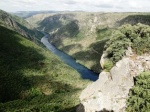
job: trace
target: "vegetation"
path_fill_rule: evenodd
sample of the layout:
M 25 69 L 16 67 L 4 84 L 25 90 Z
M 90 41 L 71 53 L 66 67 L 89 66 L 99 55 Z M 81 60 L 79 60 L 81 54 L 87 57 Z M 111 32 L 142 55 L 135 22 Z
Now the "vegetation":
M 149 112 L 150 110 L 150 72 L 144 72 L 142 73 L 138 76 L 135 78 L 135 84 L 134 86 L 130 91 L 129 97 L 127 103 L 128 107 L 126 109 L 127 112 Z
M 150 13 L 139 13 L 138 15 L 138 13 L 135 15 L 130 15 L 126 17 L 120 21 L 119 22 L 120 25 L 126 24 L 137 25 L 135 24 L 140 23 L 150 25 Z
M 107 72 L 109 72 L 113 66 L 114 65 L 112 61 L 110 60 L 106 60 L 103 66 L 104 70 Z
M 63 14 L 56 14 L 56 15 L 45 17 L 42 21 L 38 21 L 37 25 L 38 27 L 37 28 L 41 30 L 45 30 L 44 31 L 49 33 L 59 29 L 64 26 L 68 24 L 72 21 L 70 16 L 68 13 L 67 15 Z M 30 22 L 30 19 L 29 20 Z
M 62 12 L 64 13 L 48 14 L 43 14 L 43 13 L 27 18 L 27 20 L 34 24 L 35 24 L 35 20 L 39 22 L 36 22 L 36 26 L 42 30 L 44 29 L 51 34 L 53 34 L 52 38 L 49 39 L 57 48 L 63 51 L 71 56 L 77 60 L 77 62 L 98 73 L 101 71 L 99 62 L 101 55 L 102 55 L 105 42 L 113 35 L 114 30 L 120 26 L 124 24 L 128 24 L 128 23 L 133 25 L 138 23 L 139 22 L 149 25 L 150 23 L 148 20 L 150 13 L 97 13 L 91 12 L 93 13 L 87 12 Z M 73 22 L 73 21 L 77 21 L 78 22 Z M 123 52 L 125 51 L 120 51 Z
M 139 24 L 133 26 L 129 24 L 124 25 L 118 28 L 119 29 L 115 31 L 109 41 L 107 41 L 105 47 L 105 51 L 107 55 L 109 60 L 106 61 L 104 65 L 104 69 L 107 71 L 109 71 L 113 65 L 115 63 L 121 59 L 122 59 L 123 56 L 125 56 L 125 52 L 129 46 L 130 47 L 131 47 L 134 53 L 138 54 L 139 55 L 145 53 L 150 52 L 150 28 L 148 25 L 144 25 L 139 23 Z M 130 91 L 129 97 L 127 103 L 127 112 L 149 112 L 150 110 L 150 72 L 143 72 L 143 73 L 135 78 L 135 85 Z
M 9 14 L 4 11 L 0 10 L 0 23 L 5 27 L 9 29 L 11 29 L 18 32 L 19 33 L 23 35 L 29 39 L 32 40 L 36 41 L 36 39 L 41 39 L 43 36 L 43 34 L 37 30 L 27 22 L 24 20 L 16 16 L 12 15 Z
M 73 21 L 69 22 L 69 23 L 58 30 L 57 34 L 59 37 L 63 37 L 64 36 L 73 38 L 74 37 L 79 33 L 79 28 L 77 22 L 78 21 Z
M 51 38 L 51 40 L 56 47 L 62 50 L 72 56 L 80 63 L 93 70 L 97 72 L 100 72 L 99 68 L 99 61 L 101 54 L 102 56 L 104 45 L 105 45 L 105 50 L 108 55 L 109 60 L 104 64 L 104 70 L 109 71 L 113 65 L 115 63 L 121 59 L 125 54 L 125 52 L 129 46 L 132 47 L 133 51 L 138 54 L 149 52 L 150 48 L 150 32 L 149 27 L 150 23 L 149 18 L 149 13 L 88 13 L 84 12 L 86 13 L 73 13 L 71 19 L 68 23 L 64 25 L 62 24 L 58 24 L 60 20 L 57 21 L 58 26 L 61 25 L 60 29 L 56 30 L 53 27 L 52 30 L 54 29 L 55 30 L 53 38 Z M 149 111 L 149 84 L 149 75 L 142 75 L 145 74 L 150 74 L 148 73 L 144 73 L 140 75 L 142 76 L 138 76 L 135 81 L 136 81 L 135 87 L 130 91 L 130 98 L 129 96 L 127 111 L 131 112 L 135 112 L 139 111 L 140 112 L 144 112 Z M 73 26 L 72 28 L 69 24 L 72 19 L 78 21 L 78 28 Z M 73 32 L 75 27 L 75 29 L 78 29 L 77 35 L 75 36 L 68 35 L 68 32 Z M 47 23 L 47 29 L 57 22 L 53 21 L 48 25 L 49 22 L 44 21 L 46 25 Z M 136 23 L 142 23 L 147 25 L 138 24 Z M 43 29 L 45 26 L 44 24 L 41 28 Z M 119 29 L 115 31 L 114 31 L 117 27 Z M 28 18 L 31 19 L 32 22 L 32 18 Z M 126 24 L 128 25 L 123 25 Z M 105 43 L 106 41 L 106 46 Z
M 97 40 L 101 40 L 105 38 L 109 38 L 112 34 L 113 29 L 111 29 L 106 27 L 104 28 L 96 28 L 97 39 L 96 37 Z
M 110 40 L 106 43 L 105 48 L 105 52 L 106 52 L 108 57 L 114 62 L 112 63 L 115 63 L 121 59 L 122 59 L 122 58 L 125 54 L 125 52 L 129 46 L 132 47 L 133 51 L 138 54 L 143 54 L 141 53 L 149 52 L 150 50 L 150 27 L 148 25 L 144 25 L 139 23 L 139 24 L 133 26 L 128 24 L 126 25 L 124 25 L 118 28 L 118 29 L 113 35 Z
M 78 73 L 74 70 L 62 62 L 55 56 L 51 53 L 43 48 L 40 47 L 28 40 L 24 38 L 19 34 L 4 27 L 0 26 L 0 111 L 3 112 L 25 112 L 29 111 L 38 112 L 75 112 L 75 106 L 79 104 L 78 98 L 81 91 L 90 81 L 83 81 Z

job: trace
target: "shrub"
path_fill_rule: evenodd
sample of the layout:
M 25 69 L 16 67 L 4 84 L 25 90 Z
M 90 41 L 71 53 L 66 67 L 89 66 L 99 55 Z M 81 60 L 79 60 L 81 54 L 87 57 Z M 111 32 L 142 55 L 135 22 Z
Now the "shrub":
M 113 66 L 113 62 L 110 60 L 106 60 L 104 64 L 104 70 L 108 72 L 109 72 Z
M 143 73 L 136 77 L 135 80 L 135 86 L 130 90 L 129 97 L 127 101 L 127 106 L 126 111 L 129 112 L 150 112 L 150 72 L 143 72 Z
M 105 51 L 108 55 L 108 59 L 109 57 L 113 62 L 114 63 L 115 63 L 121 59 L 122 59 L 122 58 L 125 54 L 126 49 L 130 46 L 131 48 L 132 46 L 133 51 L 138 54 L 142 54 L 146 52 L 149 52 L 150 50 L 150 27 L 148 25 L 144 25 L 139 23 L 139 24 L 133 26 L 128 24 L 126 25 L 124 25 L 118 28 L 119 29 L 115 31 L 110 39 L 106 44 L 105 47 Z

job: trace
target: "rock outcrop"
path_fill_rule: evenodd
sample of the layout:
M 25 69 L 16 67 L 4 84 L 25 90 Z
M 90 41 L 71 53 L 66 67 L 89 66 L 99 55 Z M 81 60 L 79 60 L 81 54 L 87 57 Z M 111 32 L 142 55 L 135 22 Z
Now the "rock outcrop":
M 117 112 L 124 112 L 126 107 L 126 100 L 128 97 L 129 92 L 130 88 L 134 85 L 134 77 L 138 75 L 142 72 L 148 70 L 150 70 L 150 56 L 147 54 L 145 54 L 141 56 L 134 55 L 131 49 L 129 48 L 126 53 L 126 57 L 123 57 L 122 60 L 118 61 L 114 67 L 109 71 L 111 72 L 106 72 L 104 71 L 100 73 L 99 78 L 96 82 L 94 82 L 90 85 L 84 90 L 83 91 L 80 96 L 81 103 L 82 104 L 78 107 L 77 112 L 100 112 L 105 110 Z M 101 63 L 103 63 L 102 60 Z M 101 59 L 104 60 L 106 59 Z

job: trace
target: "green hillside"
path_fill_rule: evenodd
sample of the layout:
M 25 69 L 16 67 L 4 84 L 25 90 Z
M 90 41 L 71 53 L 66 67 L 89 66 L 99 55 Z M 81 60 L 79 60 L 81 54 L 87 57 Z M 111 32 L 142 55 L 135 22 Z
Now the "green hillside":
M 17 16 L 9 14 L 6 12 L 2 10 L 0 10 L 0 21 L 1 25 L 5 27 L 15 31 L 19 33 L 27 38 L 31 40 L 35 40 L 34 41 L 37 39 L 39 39 L 44 35 L 32 26 L 26 21 L 21 18 L 20 18 Z
M 74 58 L 75 58 L 77 62 L 98 73 L 101 71 L 99 61 L 102 54 L 105 43 L 111 36 L 115 29 L 124 24 L 128 23 L 133 25 L 139 23 L 150 25 L 149 16 L 150 18 L 150 13 L 115 13 L 109 12 L 111 13 L 106 13 L 96 12 L 98 13 L 90 12 L 62 12 L 64 13 L 56 14 L 47 14 L 47 17 L 46 14 L 38 14 L 26 19 L 28 21 L 32 23 L 38 28 L 47 32 L 51 34 L 51 38 L 48 40 L 53 44 L 59 49 L 65 52 Z M 45 18 L 42 17 L 44 16 Z
M 2 26 L 0 26 L 0 112 L 39 112 L 74 112 L 75 106 L 79 104 L 78 98 L 81 91 L 84 87 L 86 87 L 89 81 L 83 81 L 80 77 L 79 73 L 74 70 L 70 67 L 65 64 L 61 61 L 54 55 L 44 48 L 42 48 L 21 36 L 21 35 Z

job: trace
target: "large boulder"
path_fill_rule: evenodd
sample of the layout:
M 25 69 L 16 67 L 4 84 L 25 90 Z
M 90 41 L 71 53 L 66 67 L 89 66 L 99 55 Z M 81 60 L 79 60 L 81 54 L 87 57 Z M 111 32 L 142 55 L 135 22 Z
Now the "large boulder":
M 100 64 L 103 70 L 104 67 L 104 63 L 107 61 L 105 60 L 108 60 L 107 54 L 105 53 L 103 53 L 100 60 Z
M 129 92 L 130 88 L 134 85 L 134 81 L 133 78 L 142 72 L 146 70 L 150 70 L 150 56 L 147 54 L 145 54 L 141 56 L 133 55 L 129 55 L 125 57 L 121 60 L 117 62 L 115 66 L 109 71 L 111 72 L 106 72 L 104 71 L 100 73 L 99 78 L 97 81 L 92 83 L 93 84 L 88 85 L 88 87 L 84 89 L 80 96 L 81 103 L 82 104 L 78 107 L 77 112 L 97 112 L 105 110 L 117 112 L 124 112 L 126 107 L 126 100 L 128 97 Z
M 111 70 L 110 72 L 105 72 L 103 71 L 100 75 L 98 80 L 90 85 L 84 90 L 83 91 L 80 96 L 81 103 L 85 106 L 84 107 L 85 112 L 92 112 L 101 111 L 105 109 L 111 111 L 111 110 L 115 111 L 120 112 L 123 110 L 124 110 L 126 100 L 125 100 L 128 96 L 128 92 L 131 87 L 132 87 L 134 83 L 133 81 L 133 77 L 130 77 L 129 72 L 129 64 L 130 62 L 128 58 L 124 58 L 124 59 L 120 61 L 116 64 L 118 66 L 114 66 Z

